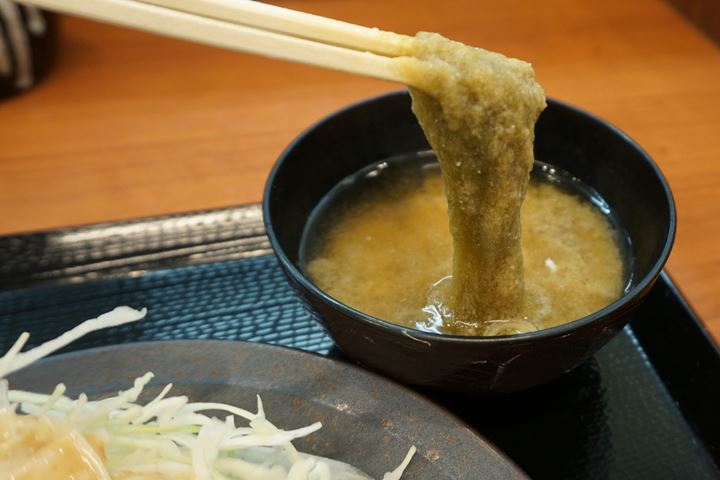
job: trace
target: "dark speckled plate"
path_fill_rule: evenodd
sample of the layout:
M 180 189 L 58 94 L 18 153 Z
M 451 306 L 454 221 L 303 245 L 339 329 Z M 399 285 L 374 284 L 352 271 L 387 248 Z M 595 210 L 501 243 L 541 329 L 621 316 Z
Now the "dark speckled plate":
M 147 388 L 148 398 L 169 382 L 174 383 L 174 394 L 186 394 L 193 400 L 226 402 L 254 410 L 255 394 L 261 394 L 268 418 L 281 427 L 296 428 L 319 420 L 325 425 L 321 431 L 296 443 L 300 449 L 351 463 L 372 476 L 379 477 L 399 464 L 412 443 L 418 447 L 418 453 L 403 478 L 417 480 L 428 479 L 526 479 L 524 473 L 492 445 L 450 414 L 416 394 L 383 378 L 342 362 L 295 350 L 255 343 L 212 341 L 169 341 L 137 343 L 80 351 L 46 359 L 10 377 L 11 388 L 48 392 L 60 381 L 66 382 L 71 396 L 83 392 L 95 397 L 129 387 L 134 378 L 149 370 L 155 373 L 154 388 Z

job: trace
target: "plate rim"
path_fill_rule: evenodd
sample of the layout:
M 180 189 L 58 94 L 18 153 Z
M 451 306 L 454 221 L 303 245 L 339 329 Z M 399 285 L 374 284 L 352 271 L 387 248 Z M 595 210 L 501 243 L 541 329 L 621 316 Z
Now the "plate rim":
M 173 340 L 154 340 L 123 343 L 99 346 L 53 354 L 38 361 L 6 377 L 12 390 L 13 379 L 21 378 L 24 370 L 34 368 L 40 368 L 57 361 L 72 361 L 76 358 L 101 354 L 109 352 L 120 353 L 124 350 L 131 350 L 141 348 L 150 348 L 154 345 L 160 345 L 173 347 L 182 345 L 205 346 L 221 345 L 226 348 L 237 349 L 252 349 L 276 351 L 281 351 L 288 355 L 296 355 L 300 357 L 312 357 L 317 361 L 349 370 L 372 381 L 384 384 L 402 395 L 411 397 L 414 402 L 426 409 L 432 409 L 456 427 L 467 430 L 501 461 L 505 463 L 516 476 L 518 480 L 530 479 L 526 472 L 512 459 L 503 451 L 474 427 L 445 407 L 433 401 L 420 393 L 401 383 L 358 365 L 342 359 L 334 358 L 315 352 L 288 346 L 241 340 L 203 339 L 177 339 Z M 70 382 L 60 380 L 72 388 Z M 215 352 L 214 348 L 209 348 L 209 352 Z M 262 395 L 262 390 L 257 393 Z

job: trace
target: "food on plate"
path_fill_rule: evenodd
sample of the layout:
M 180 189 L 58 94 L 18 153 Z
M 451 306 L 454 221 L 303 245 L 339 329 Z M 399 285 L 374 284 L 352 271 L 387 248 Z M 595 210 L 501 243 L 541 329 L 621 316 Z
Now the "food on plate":
M 237 479 L 358 480 L 371 478 L 348 464 L 296 451 L 291 441 L 315 433 L 322 425 L 318 422 L 293 430 L 281 430 L 267 419 L 259 395 L 256 412 L 225 404 L 209 402 L 192 402 L 185 396 L 169 396 L 172 385 L 167 385 L 149 402 L 139 403 L 138 398 L 154 376 L 151 372 L 137 378 L 131 388 L 106 398 L 91 400 L 81 393 L 75 400 L 65 396 L 65 386 L 61 383 L 49 394 L 9 390 L 6 376 L 65 346 L 89 332 L 142 319 L 146 312 L 121 307 L 86 322 L 56 339 L 27 352 L 20 352 L 29 336 L 25 333 L 0 361 L 0 480 L 90 480 Z M 382 480 L 398 480 L 416 452 L 413 446 L 400 466 L 384 476 Z M 223 417 L 210 416 L 207 412 L 221 413 Z

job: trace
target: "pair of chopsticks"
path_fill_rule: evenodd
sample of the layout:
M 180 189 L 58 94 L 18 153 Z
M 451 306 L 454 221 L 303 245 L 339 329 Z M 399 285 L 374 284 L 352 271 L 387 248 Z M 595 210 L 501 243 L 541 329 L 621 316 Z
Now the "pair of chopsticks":
M 248 0 L 17 0 L 47 10 L 91 19 L 218 47 L 388 80 L 403 82 L 391 66 L 391 58 L 402 54 L 401 46 L 406 36 Z

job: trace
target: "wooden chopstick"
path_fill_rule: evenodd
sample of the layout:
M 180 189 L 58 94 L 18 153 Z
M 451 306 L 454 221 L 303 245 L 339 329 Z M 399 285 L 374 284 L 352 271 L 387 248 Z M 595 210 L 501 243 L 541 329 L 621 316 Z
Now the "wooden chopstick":
M 18 1 L 52 11 L 91 19 L 227 49 L 254 54 L 393 81 L 405 83 L 393 68 L 389 57 L 323 43 L 219 20 L 133 0 L 18 0 Z M 176 2 L 165 2 L 172 6 Z
M 361 51 L 367 51 L 386 56 L 397 56 L 402 54 L 402 45 L 407 36 L 354 24 L 264 3 L 246 0 L 137 0 L 141 2 L 174 9 L 207 17 L 298 37 Z

